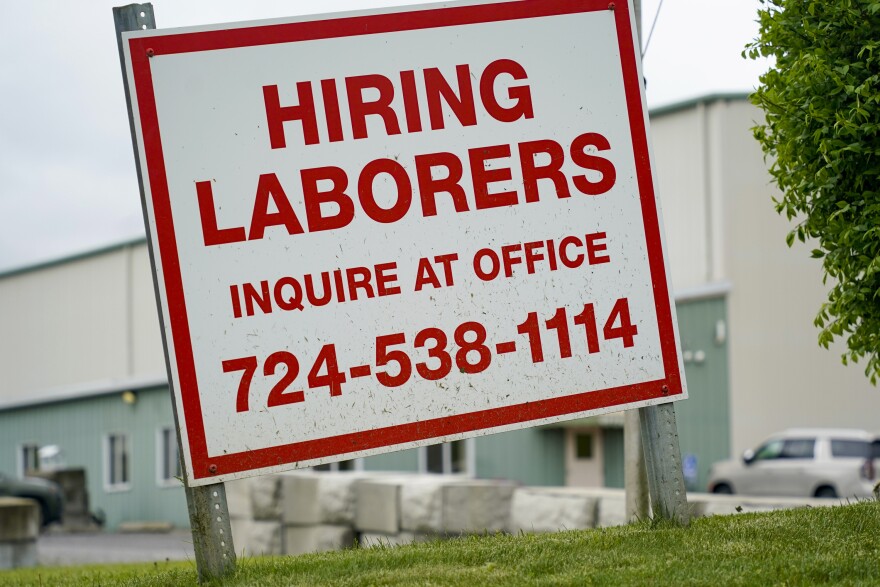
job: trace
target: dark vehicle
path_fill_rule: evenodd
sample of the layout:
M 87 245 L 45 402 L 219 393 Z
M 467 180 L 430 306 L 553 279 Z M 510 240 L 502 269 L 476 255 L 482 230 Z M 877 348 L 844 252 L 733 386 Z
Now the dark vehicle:
M 16 497 L 33 499 L 39 504 L 41 515 L 41 525 L 44 527 L 51 523 L 61 521 L 63 509 L 63 499 L 61 490 L 57 484 L 47 480 L 36 478 L 30 478 L 16 479 L 0 472 L 0 497 Z

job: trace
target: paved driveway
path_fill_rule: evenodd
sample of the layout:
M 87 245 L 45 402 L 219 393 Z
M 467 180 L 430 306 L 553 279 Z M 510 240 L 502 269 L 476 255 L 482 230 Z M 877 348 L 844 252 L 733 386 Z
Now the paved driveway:
M 169 533 L 122 533 L 43 534 L 39 537 L 37 547 L 39 564 L 49 566 L 74 565 L 100 563 L 145 562 L 173 560 L 194 560 L 191 534 L 189 530 L 175 530 Z

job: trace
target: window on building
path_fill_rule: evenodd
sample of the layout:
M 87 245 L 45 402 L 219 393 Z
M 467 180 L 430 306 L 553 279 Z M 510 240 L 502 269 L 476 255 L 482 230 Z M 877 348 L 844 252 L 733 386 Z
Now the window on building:
M 467 439 L 434 445 L 422 448 L 420 458 L 422 472 L 442 474 L 465 473 L 474 474 L 470 470 L 469 455 L 472 451 L 472 439 Z
M 39 471 L 39 445 L 34 443 L 26 443 L 19 446 L 18 461 L 18 473 L 19 477 L 27 476 L 30 471 Z
M 362 459 L 352 459 L 343 461 L 314 466 L 312 469 L 316 471 L 336 472 L 341 471 L 358 471 L 363 470 L 362 463 Z
M 111 491 L 124 490 L 130 488 L 130 443 L 127 435 L 123 434 L 110 434 L 105 437 L 105 488 Z
M 174 428 L 170 427 L 166 427 L 158 430 L 157 439 L 157 481 L 160 486 L 173 487 L 181 485 L 179 479 L 182 475 L 181 467 L 178 448 L 177 437 Z
M 593 459 L 593 433 L 580 433 L 575 436 L 576 459 Z

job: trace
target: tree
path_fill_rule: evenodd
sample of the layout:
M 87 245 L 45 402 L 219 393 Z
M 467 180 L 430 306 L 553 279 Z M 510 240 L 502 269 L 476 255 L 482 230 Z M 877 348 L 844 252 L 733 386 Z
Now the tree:
M 753 59 L 770 56 L 776 63 L 760 78 L 761 84 L 750 99 L 766 112 L 766 123 L 752 129 L 770 163 L 770 173 L 783 194 L 776 202 L 776 210 L 795 223 L 786 240 L 790 247 L 795 239 L 817 243 L 811 256 L 822 259 L 825 283 L 832 286 L 815 319 L 821 345 L 827 348 L 835 338 L 847 339 L 843 363 L 867 359 L 865 373 L 875 385 L 880 374 L 880 86 L 880 2 L 865 0 L 761 0 L 759 37 L 743 53 Z

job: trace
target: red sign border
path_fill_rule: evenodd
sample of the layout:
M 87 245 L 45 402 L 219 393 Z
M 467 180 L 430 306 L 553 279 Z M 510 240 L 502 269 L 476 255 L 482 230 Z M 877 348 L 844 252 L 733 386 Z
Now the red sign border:
M 521 0 L 510 2 L 440 8 L 218 30 L 130 38 L 128 42 L 154 214 L 159 256 L 161 261 L 177 370 L 194 479 L 203 479 L 492 428 L 626 404 L 673 397 L 683 393 L 652 175 L 628 2 L 616 3 L 596 0 Z M 665 374 L 663 379 L 411 423 L 236 453 L 211 456 L 208 451 L 169 194 L 150 65 L 150 56 L 395 32 L 609 10 L 614 11 L 632 140 Z

